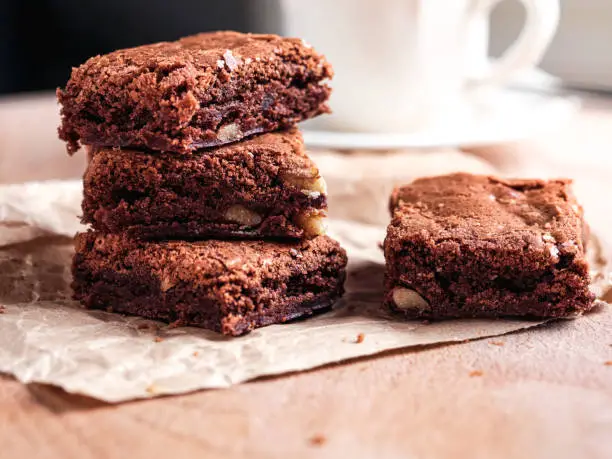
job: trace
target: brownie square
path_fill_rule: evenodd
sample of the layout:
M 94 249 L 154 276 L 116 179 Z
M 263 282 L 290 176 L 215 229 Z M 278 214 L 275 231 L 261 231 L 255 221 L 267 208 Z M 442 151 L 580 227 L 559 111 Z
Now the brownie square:
M 537 318 L 570 316 L 591 309 L 594 297 L 589 290 L 589 271 L 586 259 L 583 212 L 572 193 L 569 180 L 507 180 L 494 177 L 461 174 L 418 179 L 410 185 L 395 189 L 389 204 L 393 215 L 384 244 L 386 263 L 385 302 L 391 309 L 402 312 L 409 318 L 438 319 L 442 318 L 520 316 Z
M 59 131 L 60 137 L 68 143 L 68 152 L 75 152 L 80 144 L 104 146 L 128 146 L 187 154 L 197 149 L 238 141 L 249 135 L 287 128 L 300 121 L 329 111 L 326 103 L 331 91 L 326 82 L 333 74 L 331 66 L 303 40 L 269 35 L 244 34 L 235 32 L 215 32 L 190 36 L 174 42 L 164 42 L 116 51 L 106 55 L 92 57 L 79 67 L 74 68 L 65 89 L 58 89 L 57 94 L 61 106 L 62 123 Z
M 91 231 L 76 236 L 76 252 L 72 265 L 74 297 L 88 308 L 101 309 L 166 321 L 178 325 L 203 327 L 234 336 L 243 334 L 255 328 L 306 316 L 331 307 L 342 295 L 347 255 L 337 242 L 326 236 L 296 243 L 286 243 L 255 241 L 227 241 L 211 240 L 191 243 L 183 241 L 145 242 L 130 239 L 123 235 L 107 235 Z
M 266 134 L 223 147 L 198 152 L 188 156 L 167 153 L 153 154 L 144 151 L 97 148 L 91 150 L 91 160 L 84 177 L 83 223 L 91 223 L 94 229 L 109 233 L 126 232 L 129 236 L 141 239 L 243 238 L 281 237 L 298 239 L 315 237 L 325 232 L 324 219 L 327 207 L 326 186 L 315 165 L 305 153 L 302 137 L 298 130 L 294 128 L 288 131 Z

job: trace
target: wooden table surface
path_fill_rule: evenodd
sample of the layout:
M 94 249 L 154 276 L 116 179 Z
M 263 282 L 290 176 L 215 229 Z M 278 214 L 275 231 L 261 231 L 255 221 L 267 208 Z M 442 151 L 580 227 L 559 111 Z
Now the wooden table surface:
M 0 457 L 28 458 L 57 457 L 85 459 L 115 457 L 146 458 L 189 457 L 260 458 L 277 457 L 426 458 L 449 457 L 486 458 L 612 458 L 612 311 L 606 308 L 578 320 L 553 323 L 539 328 L 492 339 L 397 352 L 301 373 L 255 381 L 225 390 L 212 390 L 114 406 L 71 395 L 49 386 L 35 385 L 25 386 L 8 377 L 0 377 Z M 612 195 L 612 102 L 593 100 L 568 126 L 529 142 L 472 151 L 506 174 L 525 170 L 532 174 L 577 176 L 577 189 L 586 206 L 589 218 L 600 235 L 612 228 L 609 200 Z M 70 159 L 63 154 L 63 146 L 55 137 L 56 109 L 50 97 L 38 97 L 0 102 L 0 182 L 79 176 L 83 166 L 83 156 Z

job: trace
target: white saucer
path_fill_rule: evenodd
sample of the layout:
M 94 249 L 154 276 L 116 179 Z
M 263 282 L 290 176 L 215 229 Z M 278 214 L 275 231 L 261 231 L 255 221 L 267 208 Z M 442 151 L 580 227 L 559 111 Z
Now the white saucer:
M 344 132 L 320 130 L 311 122 L 304 123 L 303 128 L 304 138 L 307 146 L 314 148 L 349 149 L 388 149 L 444 147 L 470 147 L 505 143 L 524 140 L 550 130 L 556 129 L 570 118 L 580 107 L 580 100 L 575 97 L 565 97 L 507 88 L 490 95 L 485 102 L 480 102 L 473 107 L 474 116 L 458 120 L 451 124 L 411 133 L 374 133 Z

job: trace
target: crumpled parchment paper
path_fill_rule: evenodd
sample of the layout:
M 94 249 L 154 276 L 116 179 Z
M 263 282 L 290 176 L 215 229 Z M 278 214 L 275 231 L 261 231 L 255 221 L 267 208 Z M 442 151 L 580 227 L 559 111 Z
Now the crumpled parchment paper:
M 386 228 L 339 220 L 330 221 L 330 234 L 341 242 L 349 254 L 349 269 L 346 295 L 331 312 L 306 320 L 258 329 L 243 337 L 227 338 L 213 332 L 189 327 L 171 329 L 162 323 L 98 311 L 86 311 L 70 299 L 70 261 L 73 251 L 71 237 L 79 227 L 77 220 L 81 195 L 80 182 L 64 182 L 30 183 L 0 188 L 0 298 L 4 311 L 0 316 L 0 371 L 11 374 L 24 383 L 34 382 L 54 384 L 67 391 L 86 395 L 110 402 L 118 402 L 167 394 L 176 394 L 206 388 L 227 387 L 256 377 L 312 368 L 329 363 L 378 353 L 386 350 L 437 343 L 446 343 L 493 336 L 535 326 L 542 322 L 502 320 L 458 320 L 427 324 L 423 322 L 398 320 L 380 308 L 384 260 L 379 246 Z M 594 268 L 602 272 L 604 262 L 599 256 L 601 264 Z

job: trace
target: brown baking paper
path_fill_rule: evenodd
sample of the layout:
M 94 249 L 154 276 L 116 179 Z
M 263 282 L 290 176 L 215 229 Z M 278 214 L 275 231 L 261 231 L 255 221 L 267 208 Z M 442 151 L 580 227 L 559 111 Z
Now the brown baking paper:
M 54 384 L 69 392 L 83 394 L 110 402 L 118 402 L 167 394 L 177 394 L 199 389 L 227 387 L 256 377 L 307 369 L 338 361 L 375 354 L 386 350 L 440 343 L 457 342 L 503 334 L 535 326 L 542 322 L 499 320 L 459 320 L 428 324 L 418 321 L 403 321 L 389 315 L 380 307 L 382 292 L 383 257 L 378 245 L 384 236 L 384 228 L 340 220 L 330 221 L 330 234 L 339 240 L 347 250 L 350 259 L 346 295 L 331 312 L 306 320 L 258 329 L 243 337 L 229 338 L 205 330 L 187 327 L 173 329 L 162 323 L 98 311 L 86 311 L 70 300 L 70 261 L 73 249 L 70 236 L 75 232 L 81 191 L 78 181 L 20 185 L 20 189 L 0 187 L 0 298 L 5 312 L 0 315 L 0 371 L 11 374 L 24 383 L 34 382 Z

